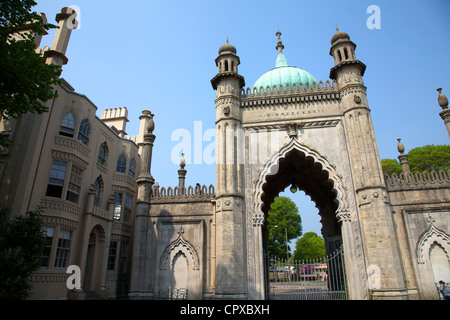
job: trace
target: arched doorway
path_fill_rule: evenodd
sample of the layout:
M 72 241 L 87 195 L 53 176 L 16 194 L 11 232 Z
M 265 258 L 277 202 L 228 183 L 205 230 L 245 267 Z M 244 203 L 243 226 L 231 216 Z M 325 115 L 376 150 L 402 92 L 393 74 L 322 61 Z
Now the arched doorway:
M 101 275 L 102 265 L 103 267 L 102 259 L 104 255 L 105 245 L 105 233 L 103 227 L 99 225 L 94 226 L 89 235 L 87 252 L 86 263 L 84 278 L 84 291 L 88 293 L 98 293 L 100 289 Z
M 352 299 L 363 299 L 367 297 L 367 281 L 363 254 L 358 220 L 353 218 L 349 208 L 347 190 L 340 175 L 336 171 L 334 167 L 321 155 L 316 151 L 300 143 L 296 138 L 292 138 L 281 150 L 272 156 L 258 172 L 251 195 L 252 207 L 247 208 L 248 217 L 247 230 L 251 230 L 247 235 L 249 290 L 249 296 L 259 299 L 265 299 L 269 298 L 268 281 L 268 267 L 264 260 L 265 249 L 263 240 L 267 237 L 266 224 L 266 218 L 270 205 L 278 194 L 285 189 L 293 185 L 302 190 L 316 203 L 322 223 L 322 235 L 325 241 L 326 251 L 328 255 L 343 247 L 345 259 L 341 266 L 342 270 L 334 275 L 342 285 L 351 290 L 348 297 Z M 247 192 L 247 204 L 251 196 Z
M 266 182 L 263 186 L 263 192 L 261 196 L 263 203 L 262 210 L 265 216 L 263 227 L 263 247 L 268 239 L 267 217 L 270 205 L 278 194 L 286 188 L 294 190 L 301 189 L 316 203 L 322 223 L 322 235 L 325 241 L 325 249 L 328 257 L 332 256 L 334 260 L 321 261 L 320 265 L 328 264 L 325 271 L 328 275 L 326 288 L 331 291 L 338 291 L 343 292 L 340 297 L 345 296 L 345 277 L 342 261 L 335 262 L 342 256 L 337 254 L 341 249 L 342 243 L 341 227 L 336 216 L 336 211 L 338 207 L 337 192 L 333 187 L 334 183 L 329 177 L 329 173 L 323 169 L 321 164 L 297 149 L 287 152 L 284 158 L 279 159 L 277 172 L 271 175 L 266 176 Z M 305 270 L 301 270 L 300 264 L 290 261 L 280 262 L 269 261 L 270 257 L 265 253 L 265 261 L 266 297 L 273 298 L 282 293 L 277 291 L 275 286 L 270 285 L 280 281 L 290 292 L 298 292 L 297 296 L 291 294 L 291 298 L 304 298 L 308 296 L 302 293 L 313 288 L 306 289 L 305 284 L 313 285 L 313 282 L 305 282 L 306 278 L 298 274 L 304 272 L 310 273 L 316 264 L 301 264 Z M 320 286 L 320 296 L 323 297 L 324 288 Z M 284 273 L 289 273 L 286 278 Z M 283 276 L 281 280 L 277 276 Z

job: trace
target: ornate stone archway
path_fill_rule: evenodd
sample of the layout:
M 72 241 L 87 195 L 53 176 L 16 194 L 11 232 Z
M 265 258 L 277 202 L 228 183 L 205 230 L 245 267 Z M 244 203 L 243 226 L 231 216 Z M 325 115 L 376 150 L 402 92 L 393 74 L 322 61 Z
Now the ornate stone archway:
M 327 188 L 327 196 L 334 195 L 328 200 L 334 204 L 331 210 L 335 216 L 335 223 L 339 225 L 338 235 L 342 237 L 344 248 L 350 298 L 363 299 L 367 297 L 367 280 L 364 259 L 360 237 L 354 237 L 354 232 L 360 232 L 359 223 L 349 209 L 348 192 L 341 175 L 338 174 L 336 170 L 325 157 L 318 152 L 301 143 L 297 138 L 293 137 L 290 141 L 277 152 L 265 163 L 254 181 L 251 196 L 246 197 L 247 213 L 247 220 L 246 224 L 247 234 L 247 254 L 248 290 L 249 298 L 256 299 L 264 299 L 267 291 L 264 276 L 264 271 L 263 227 L 267 212 L 267 207 L 273 199 L 273 194 L 268 200 L 264 201 L 266 186 L 271 183 L 269 178 L 278 174 L 281 167 L 280 163 L 294 153 L 301 154 L 305 160 L 309 162 L 310 170 L 315 170 L 323 181 L 322 188 Z M 319 208 L 323 208 L 323 199 L 316 198 L 317 194 L 307 188 L 305 192 L 311 195 Z M 278 192 L 291 183 L 287 180 L 284 186 L 278 185 Z M 299 184 L 300 189 L 304 187 Z

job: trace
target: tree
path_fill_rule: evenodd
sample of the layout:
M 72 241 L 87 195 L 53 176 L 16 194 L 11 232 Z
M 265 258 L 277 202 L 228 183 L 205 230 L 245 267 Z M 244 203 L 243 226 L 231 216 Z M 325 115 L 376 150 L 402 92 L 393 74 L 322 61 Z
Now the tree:
M 450 169 L 450 145 L 427 145 L 422 147 L 418 147 L 410 150 L 408 154 L 408 161 L 410 168 L 411 172 L 415 172 L 432 171 L 446 170 Z
M 28 295 L 31 286 L 29 282 L 31 273 L 39 268 L 40 264 L 40 258 L 44 248 L 47 244 L 47 239 L 42 230 L 42 225 L 39 211 L 32 211 L 25 214 L 27 215 L 17 217 L 8 223 L 6 209 L 0 210 L 0 299 L 25 299 Z
M 382 159 L 381 162 L 383 173 L 386 174 L 390 175 L 390 176 L 395 173 L 398 175 L 402 172 L 402 168 L 401 166 L 396 159 Z
M 51 28 L 58 28 L 53 24 L 44 23 L 43 19 L 37 12 L 32 12 L 31 8 L 37 4 L 32 0 L 1 0 L 0 5 L 0 116 L 6 119 L 13 118 L 17 119 L 27 113 L 36 113 L 40 114 L 48 111 L 45 102 L 57 96 L 52 86 L 60 82 L 59 77 L 61 73 L 60 66 L 45 63 L 45 59 L 35 51 L 36 47 L 34 40 L 35 35 L 41 35 Z M 4 136 L 0 134 L 0 146 L 8 146 L 10 142 Z M 21 30 L 29 30 L 32 32 L 25 32 L 17 33 Z M 12 36 L 17 35 L 18 39 Z
M 288 250 L 290 245 L 286 246 L 286 233 L 288 242 L 291 240 L 301 236 L 302 232 L 301 218 L 297 207 L 293 201 L 286 197 L 276 197 L 269 210 L 267 220 L 268 224 L 267 226 L 269 234 L 267 243 L 269 255 L 274 257 L 283 258 L 283 259 L 287 257 Z
M 297 240 L 296 244 L 296 248 L 293 255 L 294 260 L 316 259 L 325 257 L 325 248 L 324 239 L 313 232 L 306 232 L 303 237 Z

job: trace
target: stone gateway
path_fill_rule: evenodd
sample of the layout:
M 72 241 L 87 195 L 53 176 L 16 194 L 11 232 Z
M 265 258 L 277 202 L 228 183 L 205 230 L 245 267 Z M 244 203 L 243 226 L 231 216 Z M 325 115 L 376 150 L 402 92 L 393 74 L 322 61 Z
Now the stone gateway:
M 338 267 L 343 271 L 346 297 L 350 299 L 439 299 L 436 283 L 440 280 L 450 282 L 450 171 L 411 173 L 403 145 L 399 140 L 398 147 L 403 174 L 388 176 L 383 174 L 363 78 L 367 66 L 356 57 L 356 45 L 347 33 L 338 30 L 331 38 L 330 55 L 334 64 L 326 81 L 316 80 L 310 72 L 291 66 L 284 54 L 281 32 L 277 31 L 275 67 L 265 73 L 250 87 L 246 88 L 244 76 L 239 73 L 240 60 L 235 47 L 228 42 L 220 47 L 215 62 L 217 73 L 210 81 L 216 93 L 216 186 L 185 186 L 186 160 L 180 159 L 179 186 L 163 188 L 156 184 L 151 172 L 152 154 L 158 151 L 154 116 L 148 109 L 142 112 L 138 137 L 126 137 L 128 111 L 124 108 L 107 109 L 99 118 L 95 116 L 97 108 L 87 97 L 79 93 L 64 79 L 55 88 L 59 96 L 46 103 L 49 113 L 29 114 L 17 120 L 1 118 L 0 132 L 14 142 L 0 154 L 0 206 L 11 208 L 11 219 L 38 206 L 42 207 L 43 229 L 49 242 L 42 255 L 40 269 L 33 273 L 31 299 L 72 299 L 126 297 L 133 299 L 240 299 L 263 300 L 269 298 L 269 272 L 266 249 L 268 209 L 276 196 L 286 188 L 303 190 L 315 203 L 319 211 L 327 255 L 338 249 L 343 250 L 343 263 Z M 56 16 L 61 32 L 57 32 L 52 48 L 35 48 L 50 64 L 65 65 L 68 60 L 65 54 L 72 30 L 67 27 L 70 12 L 65 8 Z M 442 109 L 441 116 L 450 135 L 450 115 L 446 96 L 438 89 L 438 103 Z M 188 305 L 184 314 L 212 315 L 213 309 L 199 309 Z M 71 266 L 78 267 L 76 286 L 66 286 Z M 240 312 L 229 307 L 228 312 Z

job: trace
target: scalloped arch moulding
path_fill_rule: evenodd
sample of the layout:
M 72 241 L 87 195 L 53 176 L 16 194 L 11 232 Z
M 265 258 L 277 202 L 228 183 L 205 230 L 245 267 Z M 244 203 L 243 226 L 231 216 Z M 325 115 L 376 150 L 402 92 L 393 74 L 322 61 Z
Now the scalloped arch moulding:
M 273 169 L 277 167 L 280 159 L 285 158 L 288 153 L 294 150 L 301 152 L 307 157 L 313 158 L 314 163 L 318 163 L 322 166 L 322 170 L 328 171 L 329 178 L 334 183 L 333 188 L 337 194 L 336 199 L 338 202 L 338 208 L 336 212 L 336 215 L 339 221 L 345 220 L 350 221 L 350 215 L 346 192 L 343 184 L 342 177 L 338 175 L 333 165 L 331 165 L 327 159 L 314 150 L 299 142 L 297 138 L 292 138 L 290 142 L 273 155 L 261 170 L 254 184 L 254 192 L 253 201 L 254 205 L 252 218 L 255 226 L 261 226 L 264 222 L 264 214 L 262 210 L 263 203 L 262 199 L 263 191 L 263 186 L 266 182 L 266 177 L 273 174 Z

